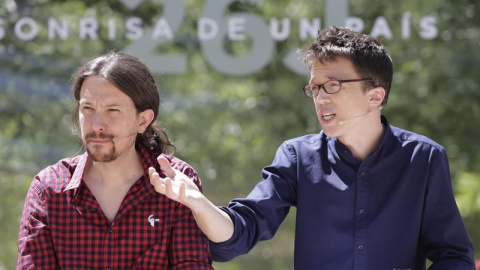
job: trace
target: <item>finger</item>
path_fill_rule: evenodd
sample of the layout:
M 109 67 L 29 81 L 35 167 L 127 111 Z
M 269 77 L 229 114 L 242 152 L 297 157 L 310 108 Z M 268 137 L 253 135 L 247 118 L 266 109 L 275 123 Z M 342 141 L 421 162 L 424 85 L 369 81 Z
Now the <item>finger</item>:
M 179 189 L 179 199 L 180 201 L 184 201 L 184 200 L 186 196 L 186 187 L 185 183 L 181 183 Z
M 176 174 L 175 170 L 172 168 L 170 162 L 162 155 L 158 157 L 157 160 L 160 165 L 162 170 L 166 173 L 169 178 L 174 179 Z
M 153 167 L 149 167 L 148 171 L 150 182 L 152 185 L 156 185 L 155 184 L 154 178 L 159 177 L 159 176 L 157 172 Z
M 150 182 L 154 187 L 155 191 L 159 192 L 157 193 L 165 194 L 165 183 L 164 179 L 160 178 L 159 174 L 156 172 L 154 168 L 149 168 L 149 172 Z
M 174 194 L 173 190 L 172 181 L 170 179 L 166 178 L 165 181 L 165 195 L 169 198 L 174 198 Z

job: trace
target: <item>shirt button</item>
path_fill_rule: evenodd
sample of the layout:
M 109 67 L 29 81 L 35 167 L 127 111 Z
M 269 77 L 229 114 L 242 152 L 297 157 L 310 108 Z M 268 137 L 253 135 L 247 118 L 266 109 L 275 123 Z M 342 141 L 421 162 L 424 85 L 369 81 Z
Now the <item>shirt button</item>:
M 363 178 L 366 174 L 363 170 L 360 174 Z
M 363 209 L 359 209 L 359 213 L 362 214 L 366 213 L 364 212 L 366 211 L 362 208 Z
M 111 268 L 106 268 L 106 270 L 111 270 Z
M 361 250 L 365 247 L 361 244 L 360 244 L 356 247 L 360 250 Z

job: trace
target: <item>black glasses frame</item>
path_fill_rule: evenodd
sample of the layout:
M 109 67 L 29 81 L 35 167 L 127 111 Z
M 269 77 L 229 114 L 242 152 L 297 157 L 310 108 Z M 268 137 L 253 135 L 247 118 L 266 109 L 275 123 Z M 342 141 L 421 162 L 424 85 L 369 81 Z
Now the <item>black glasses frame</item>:
M 310 84 L 303 87 L 303 91 L 306 97 L 311 98 L 318 96 L 321 88 L 324 92 L 328 94 L 334 94 L 340 91 L 342 86 L 342 83 L 354 82 L 367 81 L 373 81 L 373 79 L 363 78 L 365 79 L 359 79 L 339 80 L 329 80 L 320 85 L 314 84 Z M 324 85 L 330 82 L 338 82 L 339 87 L 337 91 L 329 92 L 325 89 Z M 315 90 L 311 90 L 312 86 L 317 86 L 318 90 L 315 94 Z

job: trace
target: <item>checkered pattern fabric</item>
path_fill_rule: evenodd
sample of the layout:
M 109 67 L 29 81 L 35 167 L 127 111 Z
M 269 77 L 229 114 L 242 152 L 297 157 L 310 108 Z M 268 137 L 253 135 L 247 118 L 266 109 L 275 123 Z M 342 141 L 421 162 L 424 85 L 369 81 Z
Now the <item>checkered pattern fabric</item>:
M 95 198 L 83 181 L 82 177 L 88 154 L 62 160 L 57 163 L 42 170 L 33 180 L 26 198 L 20 226 L 17 269 L 199 269 L 213 269 L 206 238 L 198 228 L 191 212 L 188 208 L 157 193 L 149 182 L 148 167 L 155 167 L 159 172 L 159 166 L 156 160 L 157 155 L 137 146 L 145 172 L 144 176 L 137 180 L 127 193 L 113 221 L 107 219 Z M 195 172 L 189 165 L 177 158 L 165 155 L 174 168 L 184 172 L 200 187 L 200 180 Z

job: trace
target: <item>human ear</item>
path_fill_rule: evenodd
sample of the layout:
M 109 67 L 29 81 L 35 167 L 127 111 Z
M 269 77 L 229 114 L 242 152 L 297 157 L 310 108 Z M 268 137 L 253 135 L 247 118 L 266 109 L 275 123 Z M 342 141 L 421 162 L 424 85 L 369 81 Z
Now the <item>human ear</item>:
M 152 122 L 154 119 L 154 113 L 152 109 L 148 109 L 144 111 L 139 113 L 139 118 L 138 133 L 143 133 L 146 129 Z
M 371 89 L 370 89 L 368 94 L 369 96 L 369 105 L 373 107 L 380 107 L 382 104 L 385 97 L 385 89 L 382 87 L 376 87 Z

